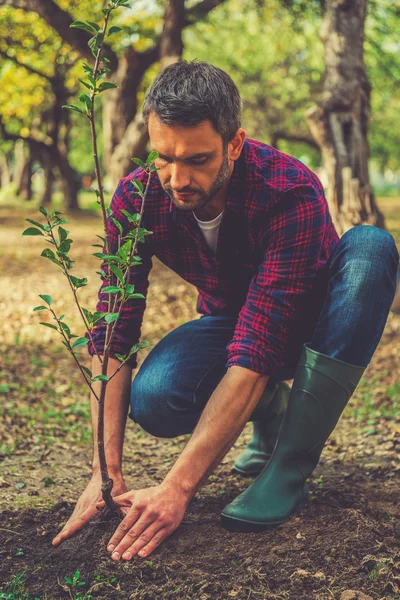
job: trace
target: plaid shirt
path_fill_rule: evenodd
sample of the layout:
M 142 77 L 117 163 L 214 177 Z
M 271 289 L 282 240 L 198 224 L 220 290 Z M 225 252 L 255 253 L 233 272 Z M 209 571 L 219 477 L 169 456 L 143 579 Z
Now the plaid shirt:
M 154 233 L 137 246 L 143 263 L 131 269 L 130 283 L 135 284 L 135 293 L 146 295 L 153 255 L 187 281 L 198 289 L 197 311 L 204 315 L 232 315 L 238 317 L 232 339 L 227 346 L 227 367 L 237 365 L 271 376 L 286 364 L 296 365 L 304 342 L 310 340 L 324 298 L 326 282 L 322 270 L 339 239 L 332 222 L 322 187 L 318 177 L 298 160 L 260 142 L 246 139 L 230 180 L 226 205 L 219 232 L 216 258 L 208 246 L 192 212 L 177 209 L 161 186 L 157 174 L 153 174 L 145 204 L 142 226 Z M 110 354 L 126 354 L 139 339 L 146 300 L 134 299 L 124 305 L 116 327 Z M 133 214 L 140 212 L 141 199 L 134 191 L 130 180 L 135 178 L 145 182 L 147 177 L 140 168 L 120 181 L 111 203 L 112 215 L 122 224 L 125 235 L 129 228 L 127 219 L 121 212 L 121 208 Z M 94 343 L 101 355 L 105 337 L 105 325 L 98 325 L 93 332 Z M 113 254 L 117 249 L 118 230 L 109 218 L 110 244 Z M 106 296 L 101 290 L 108 283 L 102 282 L 97 310 L 107 311 Z M 136 367 L 136 355 L 129 360 L 132 367 Z M 93 356 L 93 346 L 89 344 L 89 352 Z

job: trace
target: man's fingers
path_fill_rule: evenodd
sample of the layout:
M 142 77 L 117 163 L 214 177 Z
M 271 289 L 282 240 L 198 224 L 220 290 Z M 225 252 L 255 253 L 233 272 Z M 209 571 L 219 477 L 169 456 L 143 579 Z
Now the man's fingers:
M 59 534 L 52 540 L 52 545 L 56 546 L 66 539 L 70 537 L 84 526 L 87 522 L 91 520 L 96 513 L 94 506 L 90 506 L 78 517 L 71 517 Z
M 132 507 L 126 516 L 121 522 L 109 542 L 107 548 L 108 551 L 113 553 L 117 552 L 119 554 L 118 559 L 123 551 L 132 544 L 132 543 L 151 522 L 140 519 L 141 509 L 135 508 Z M 119 543 L 126 538 L 125 543 L 120 548 Z
M 142 532 L 134 543 L 122 553 L 122 559 L 129 560 L 134 556 L 139 553 L 140 556 L 145 556 L 155 549 L 167 536 L 168 534 L 167 528 L 164 527 L 160 529 L 160 525 L 155 523 Z

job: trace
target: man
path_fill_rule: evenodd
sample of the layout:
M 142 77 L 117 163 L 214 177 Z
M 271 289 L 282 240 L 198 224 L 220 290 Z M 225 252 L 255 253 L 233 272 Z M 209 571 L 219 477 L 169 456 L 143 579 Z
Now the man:
M 202 317 L 178 327 L 159 342 L 145 359 L 131 386 L 131 371 L 136 365 L 136 357 L 123 367 L 107 388 L 105 423 L 105 449 L 115 497 L 126 513 L 107 547 L 115 560 L 148 555 L 180 525 L 190 499 L 237 439 L 249 419 L 257 423 L 248 452 L 235 465 L 241 473 L 261 473 L 253 484 L 222 512 L 222 525 L 233 530 L 257 531 L 288 519 L 298 505 L 307 499 L 306 480 L 316 466 L 323 447 L 378 345 L 396 289 L 399 256 L 392 236 L 374 227 L 355 227 L 339 239 L 334 229 L 320 182 L 301 162 L 264 144 L 246 138 L 241 125 L 241 103 L 238 91 L 228 74 L 205 62 L 171 64 L 158 76 L 147 93 L 143 109 L 153 149 L 159 152 L 157 175 L 153 177 L 145 203 L 143 226 L 154 233 L 139 248 L 143 264 L 134 268 L 131 279 L 137 293 L 146 294 L 153 255 L 199 289 L 198 310 Z M 131 418 L 154 436 L 169 437 L 192 433 L 189 442 L 163 482 L 151 488 L 129 492 L 124 483 L 121 466 L 124 431 L 129 402 Z M 101 506 L 99 464 L 94 451 L 93 476 L 65 527 L 52 543 L 57 544 L 77 531 L 96 514 L 96 506 Z M 125 353 L 139 340 L 145 302 L 136 298 L 123 308 L 112 353 Z M 122 211 L 139 212 L 141 201 L 130 182 L 132 178 L 147 180 L 140 168 L 120 182 L 112 202 L 113 215 L 127 232 L 128 222 Z M 106 329 L 100 325 L 94 333 L 94 342 L 100 354 Z M 110 220 L 110 241 L 115 249 L 119 232 Z M 96 438 L 97 403 L 91 398 L 94 435 Z M 287 409 L 273 453 L 269 458 L 286 403 Z M 283 380 L 295 378 L 288 402 L 288 392 Z M 100 373 L 99 361 L 93 357 L 93 373 Z M 99 311 L 103 309 L 105 298 L 100 289 Z M 119 361 L 111 359 L 110 372 L 114 371 Z

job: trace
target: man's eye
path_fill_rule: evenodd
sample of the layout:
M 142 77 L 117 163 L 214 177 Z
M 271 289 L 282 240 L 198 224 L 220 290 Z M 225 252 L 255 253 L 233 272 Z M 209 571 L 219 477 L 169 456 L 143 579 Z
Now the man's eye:
M 207 161 L 207 159 L 201 159 L 199 160 L 191 160 L 192 164 L 197 165 L 204 165 Z

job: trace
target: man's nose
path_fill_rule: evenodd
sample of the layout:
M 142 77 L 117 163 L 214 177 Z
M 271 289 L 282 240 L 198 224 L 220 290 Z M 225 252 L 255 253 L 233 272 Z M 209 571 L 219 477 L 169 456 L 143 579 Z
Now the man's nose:
M 173 164 L 171 167 L 171 174 L 170 185 L 173 190 L 179 192 L 185 189 L 190 186 L 190 178 L 188 170 L 185 165 L 181 165 Z

